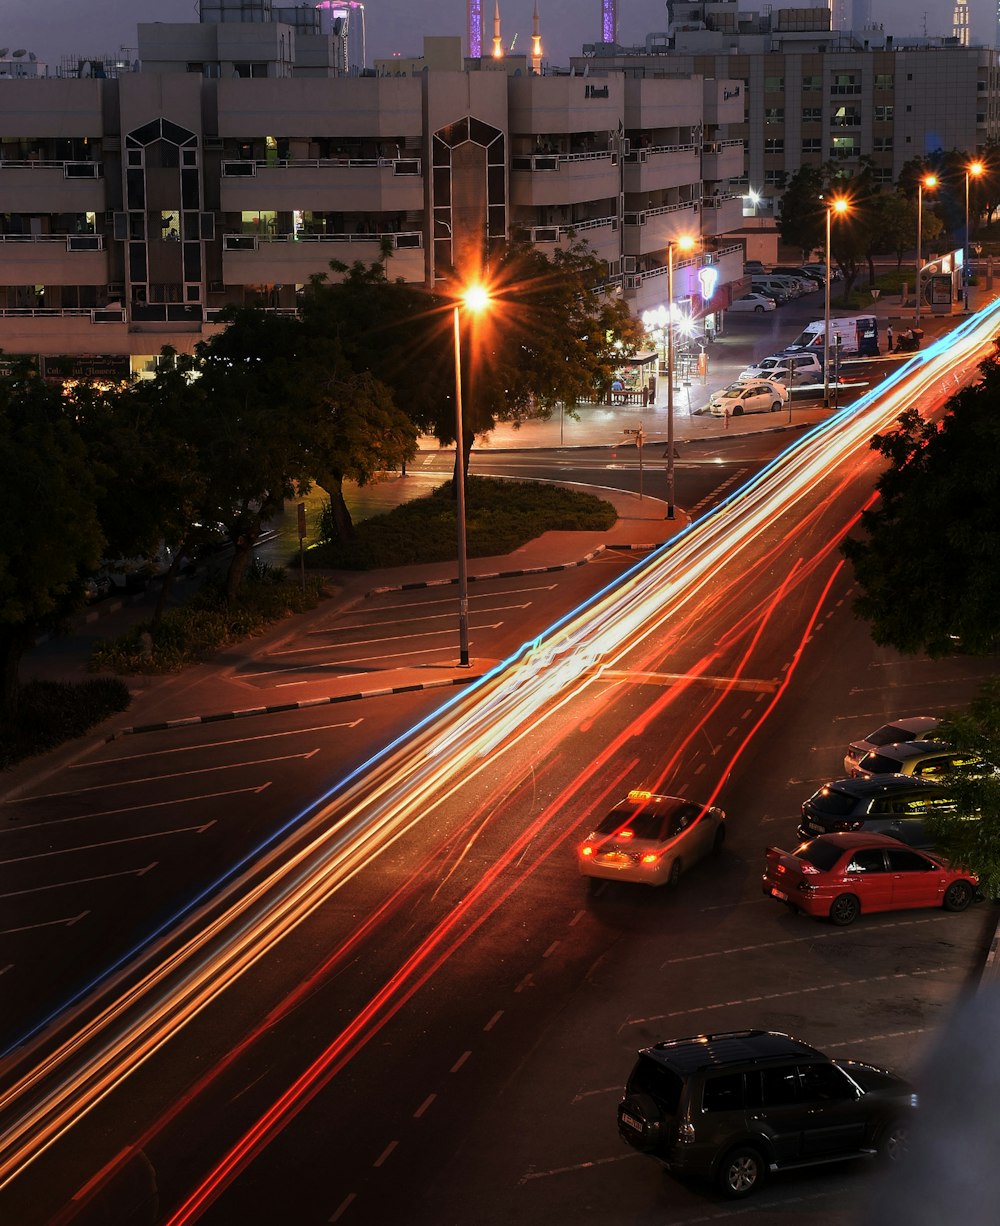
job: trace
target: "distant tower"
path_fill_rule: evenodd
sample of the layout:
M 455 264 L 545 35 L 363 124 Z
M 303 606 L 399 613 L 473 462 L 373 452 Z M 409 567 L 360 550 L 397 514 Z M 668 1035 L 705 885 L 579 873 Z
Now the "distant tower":
M 952 34 L 962 46 L 969 47 L 969 17 L 967 0 L 956 0 L 953 15 L 953 27 Z
M 542 50 L 540 30 L 540 21 L 536 2 L 534 7 L 533 14 L 532 44 L 531 51 L 531 65 L 533 73 L 537 74 L 541 74 L 542 54 Z
M 501 22 L 499 6 L 499 0 L 495 0 L 495 4 L 493 22 L 492 56 L 495 60 L 504 58 L 504 50 L 501 32 Z
M 480 58 L 482 53 L 482 29 L 483 25 L 481 0 L 468 0 L 468 53 L 471 58 Z
M 618 28 L 617 0 L 602 0 L 602 42 L 610 44 L 617 44 Z

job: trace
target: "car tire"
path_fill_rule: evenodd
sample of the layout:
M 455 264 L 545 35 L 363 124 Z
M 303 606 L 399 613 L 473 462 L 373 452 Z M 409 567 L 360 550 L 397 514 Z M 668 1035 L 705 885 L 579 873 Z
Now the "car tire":
M 680 879 L 682 872 L 682 865 L 679 858 L 673 861 L 668 877 L 667 883 L 669 887 L 676 887 Z
M 838 896 L 831 902 L 829 917 L 832 924 L 843 927 L 853 923 L 860 913 L 861 909 L 859 900 L 855 895 L 846 893 Z
M 763 306 L 758 304 L 753 308 L 755 313 L 764 313 L 765 309 Z
M 735 406 L 732 412 L 732 414 L 734 417 L 743 415 L 743 408 L 740 406 Z
M 771 413 L 778 412 L 782 407 L 781 402 L 772 402 L 771 409 Z
M 729 1199 L 741 1199 L 750 1195 L 758 1189 L 766 1177 L 766 1165 L 759 1151 L 752 1146 L 738 1146 L 727 1153 L 718 1167 L 717 1182 L 720 1191 Z
M 965 910 L 972 901 L 974 891 L 970 882 L 963 880 L 959 880 L 951 883 L 945 891 L 942 901 L 942 908 L 951 912 L 960 912 Z
M 719 825 L 716 830 L 713 838 L 712 851 L 712 855 L 719 855 L 722 851 L 724 847 L 726 836 L 726 829 L 724 825 Z
M 880 1160 L 891 1164 L 895 1164 L 905 1157 L 909 1148 L 909 1138 L 910 1132 L 909 1125 L 903 1121 L 897 1121 L 886 1126 L 877 1141 L 877 1149 Z

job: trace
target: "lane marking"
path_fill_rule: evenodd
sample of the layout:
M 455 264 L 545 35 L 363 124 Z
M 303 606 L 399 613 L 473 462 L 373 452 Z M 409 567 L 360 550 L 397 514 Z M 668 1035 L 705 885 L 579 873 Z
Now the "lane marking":
M 416 634 L 386 636 L 381 638 L 361 639 L 336 644 L 326 643 L 310 647 L 300 647 L 263 653 L 261 658 L 277 657 L 323 651 L 335 651 L 341 648 L 372 645 L 382 643 L 404 642 L 411 640 L 434 638 L 453 633 L 453 626 L 447 625 L 440 631 L 421 632 Z M 480 631 L 485 629 L 496 630 L 504 625 L 502 621 L 498 623 L 470 625 L 470 631 Z
M 346 728 L 352 729 L 362 724 L 364 716 L 351 721 L 342 721 L 299 729 L 283 730 L 239 738 L 215 741 L 209 741 L 182 746 L 177 746 L 117 757 L 109 757 L 95 761 L 70 764 L 70 769 L 83 769 L 113 763 L 124 763 L 145 758 L 192 752 L 196 750 L 225 747 L 281 737 L 297 736 Z
M 377 661 L 389 660 L 400 657 L 408 657 L 429 654 L 441 655 L 445 648 L 439 647 L 366 656 L 349 659 L 289 666 L 266 670 L 259 670 L 233 674 L 237 679 L 246 680 L 274 675 L 333 667 L 347 668 L 356 665 Z M 350 673 L 333 673 L 330 679 L 350 676 Z M 474 640 L 470 640 L 470 647 L 474 646 Z
M 485 1032 L 490 1032 L 499 1021 L 503 1015 L 504 1010 L 498 1010 L 486 1024 L 483 1028 Z
M 431 1093 L 417 1109 L 414 1113 L 413 1118 L 417 1119 L 421 1118 L 426 1111 L 431 1105 L 436 1098 L 436 1093 Z
M 357 1197 L 357 1194 L 352 1192 L 347 1195 L 328 1220 L 328 1223 L 334 1223 L 340 1220 L 340 1219 Z
M 0 894 L 0 899 L 11 898 L 40 893 L 50 889 L 64 888 L 122 877 L 143 877 L 159 865 L 157 860 L 139 869 L 117 872 L 63 882 L 55 882 L 32 888 Z
M 452 1073 L 458 1072 L 471 1056 L 472 1052 L 467 1049 L 456 1062 L 449 1071 Z
M 81 851 L 90 851 L 152 839 L 174 834 L 191 833 L 202 834 L 216 824 L 216 818 L 199 826 L 190 826 L 132 836 L 79 846 L 54 850 L 0 861 L 0 866 L 45 859 Z
M 71 927 L 91 913 L 89 909 L 80 913 L 76 916 L 55 920 L 44 921 L 33 924 L 5 930 L 0 930 L 0 936 L 12 935 L 50 926 L 62 926 Z M 11 969 L 8 967 L 3 970 Z
M 373 1164 L 373 1168 L 380 1168 L 390 1156 L 398 1145 L 398 1141 L 392 1140 L 386 1147 Z
M 342 631 L 349 631 L 382 628 L 387 624 L 371 621 L 346 625 L 335 623 L 309 631 L 302 637 L 306 638 L 337 634 Z M 441 613 L 418 617 L 411 616 L 407 618 L 407 625 L 446 618 L 453 618 L 454 614 L 453 609 L 443 609 Z M 476 610 L 485 614 L 511 610 L 524 610 L 530 608 L 533 602 L 522 603 Z M 394 613 L 396 608 L 384 610 Z M 267 654 L 281 654 L 279 651 Z M 378 638 L 370 641 L 383 641 Z
M 541 1171 L 529 1171 L 518 1180 L 518 1187 L 523 1186 L 532 1180 L 593 1169 L 610 1164 L 628 1160 L 642 1156 L 636 1151 L 632 1152 L 583 1162 L 567 1166 L 559 1167 Z

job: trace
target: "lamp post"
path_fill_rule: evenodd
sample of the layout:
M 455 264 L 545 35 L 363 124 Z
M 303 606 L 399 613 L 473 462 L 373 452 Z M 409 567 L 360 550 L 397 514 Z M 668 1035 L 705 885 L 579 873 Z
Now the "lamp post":
M 667 243 L 668 270 L 667 373 L 667 503 L 666 518 L 672 521 L 675 517 L 674 417 L 673 395 L 674 385 L 673 288 L 673 262 L 675 246 L 683 252 L 691 251 L 695 245 L 695 240 L 689 236 L 682 236 Z
M 937 186 L 938 182 L 937 176 L 929 173 L 918 182 L 918 215 L 917 246 L 916 295 L 915 324 L 919 326 L 922 292 L 922 270 L 923 264 L 922 241 L 922 197 L 924 188 L 931 190 Z
M 459 623 L 460 667 L 469 667 L 468 584 L 467 567 L 465 484 L 461 357 L 461 305 L 473 313 L 483 310 L 489 302 L 489 295 L 482 286 L 472 286 L 463 293 L 461 301 L 456 301 L 453 310 L 456 420 L 455 425 L 456 447 L 455 471 L 459 604 Z
M 827 410 L 830 404 L 829 385 L 829 344 L 831 317 L 831 234 L 833 214 L 844 215 L 849 209 L 850 203 L 846 197 L 836 197 L 826 203 L 824 313 L 824 332 L 823 351 L 824 383 L 823 406 Z
M 963 272 L 963 284 L 964 296 L 963 303 L 965 312 L 969 311 L 969 279 L 970 275 L 969 260 L 970 234 L 970 177 L 979 177 L 984 173 L 985 167 L 981 161 L 977 160 L 967 165 L 965 172 L 965 226 Z

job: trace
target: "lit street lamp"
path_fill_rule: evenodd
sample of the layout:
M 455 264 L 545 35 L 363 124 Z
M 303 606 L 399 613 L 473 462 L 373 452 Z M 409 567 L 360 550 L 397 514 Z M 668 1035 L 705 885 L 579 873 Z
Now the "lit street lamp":
M 668 242 L 667 247 L 668 294 L 667 357 L 667 503 L 666 519 L 671 520 L 675 518 L 674 417 L 673 395 L 674 381 L 674 352 L 673 319 L 674 302 L 673 289 L 673 271 L 674 247 L 679 248 L 683 252 L 691 251 L 695 245 L 695 239 L 685 235 Z
M 965 311 L 969 310 L 969 278 L 970 274 L 969 263 L 970 217 L 970 177 L 979 177 L 986 171 L 983 163 L 977 160 L 967 165 L 965 172 L 965 226 L 963 272 L 964 302 Z
M 923 263 L 922 240 L 922 198 L 924 187 L 932 191 L 938 184 L 938 177 L 934 174 L 927 174 L 918 183 L 918 212 L 916 294 L 915 324 L 919 325 L 922 293 L 922 273 Z
M 488 292 L 482 286 L 472 286 L 465 290 L 460 301 L 454 302 L 453 313 L 456 417 L 455 424 L 456 448 L 455 474 L 457 512 L 457 542 L 458 564 L 460 667 L 469 667 L 468 583 L 467 568 L 464 451 L 461 358 L 461 326 L 460 311 L 463 304 L 470 313 L 477 313 L 485 308 L 490 301 Z
M 824 375 L 824 385 L 823 408 L 828 409 L 830 404 L 829 387 L 829 343 L 831 320 L 831 240 L 832 214 L 836 213 L 842 216 L 848 212 L 851 203 L 846 197 L 838 196 L 826 202 L 825 257 L 825 300 L 823 357 Z

